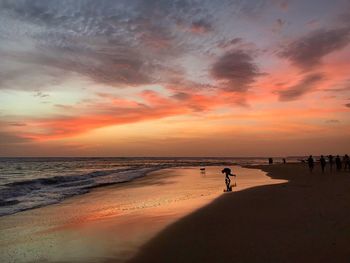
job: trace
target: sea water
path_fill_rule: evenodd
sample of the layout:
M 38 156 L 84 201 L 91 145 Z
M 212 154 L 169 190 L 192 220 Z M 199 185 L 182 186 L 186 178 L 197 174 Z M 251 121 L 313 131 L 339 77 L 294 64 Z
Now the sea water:
M 177 167 L 202 166 L 242 164 L 259 164 L 266 163 L 266 158 L 0 158 L 0 216 L 16 213 L 25 210 L 60 202 L 66 198 L 76 195 L 87 193 L 93 188 L 114 184 L 127 182 L 146 175 L 150 172 L 166 168 Z

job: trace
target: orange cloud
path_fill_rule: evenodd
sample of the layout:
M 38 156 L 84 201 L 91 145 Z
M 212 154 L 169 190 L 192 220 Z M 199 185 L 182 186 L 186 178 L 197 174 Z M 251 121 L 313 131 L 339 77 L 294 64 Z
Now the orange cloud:
M 203 114 L 217 108 L 228 107 L 228 108 L 239 105 L 244 105 L 245 99 L 243 95 L 239 93 L 234 93 L 220 90 L 206 94 L 194 92 L 190 93 L 178 92 L 171 96 L 164 96 L 157 92 L 150 90 L 145 90 L 138 94 L 141 101 L 135 101 L 116 97 L 110 94 L 97 94 L 104 100 L 93 103 L 86 103 L 72 107 L 68 107 L 60 106 L 63 115 L 37 119 L 27 120 L 25 129 L 17 129 L 16 133 L 18 133 L 21 137 L 38 141 L 67 138 L 85 133 L 95 129 L 109 126 L 126 124 L 150 120 L 154 120 L 172 116 L 195 114 Z M 72 115 L 72 108 L 77 115 Z

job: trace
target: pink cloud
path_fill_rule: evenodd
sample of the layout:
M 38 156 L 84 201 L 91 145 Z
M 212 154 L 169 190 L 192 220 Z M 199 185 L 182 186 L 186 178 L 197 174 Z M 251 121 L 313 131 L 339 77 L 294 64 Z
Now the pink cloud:
M 18 130 L 16 131 L 21 137 L 38 141 L 47 140 L 58 139 L 75 136 L 100 128 L 115 125 L 140 122 L 150 120 L 156 120 L 168 117 L 174 116 L 203 113 L 208 112 L 219 107 L 236 107 L 245 103 L 245 100 L 242 95 L 220 90 L 214 93 L 204 95 L 204 94 L 194 92 L 190 93 L 176 93 L 172 96 L 168 97 L 151 90 L 145 90 L 139 94 L 144 103 L 118 98 L 112 95 L 103 94 L 105 101 L 75 106 L 75 111 L 80 113 L 72 116 L 71 107 L 61 107 L 63 115 L 46 118 L 40 118 L 25 121 L 28 125 L 25 130 Z

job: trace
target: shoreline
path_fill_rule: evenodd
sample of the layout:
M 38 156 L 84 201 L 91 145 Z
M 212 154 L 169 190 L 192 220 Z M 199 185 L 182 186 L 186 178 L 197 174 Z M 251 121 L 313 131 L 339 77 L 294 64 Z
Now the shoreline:
M 175 164 L 161 165 L 153 167 L 144 167 L 139 169 L 135 168 L 125 169 L 125 171 L 133 171 L 138 172 L 142 169 L 150 169 L 147 171 L 141 172 L 141 174 L 135 177 L 124 181 L 114 182 L 107 182 L 85 187 L 77 190 L 77 191 L 81 191 L 80 193 L 68 195 L 62 198 L 63 199 L 58 199 L 49 203 L 40 204 L 5 214 L 0 214 L 0 218 L 7 216 L 14 215 L 18 213 L 34 209 L 37 209 L 61 203 L 68 199 L 85 195 L 92 192 L 97 189 L 114 186 L 118 187 L 120 185 L 131 183 L 147 176 L 161 170 L 178 168 L 197 167 L 205 166 L 206 167 L 226 165 L 239 165 L 235 163 L 217 162 L 218 163 L 209 162 L 205 162 L 200 163 L 183 163 Z M 30 180 L 25 180 L 18 182 L 10 183 L 10 185 L 16 185 L 27 184 L 33 182 L 38 182 L 46 180 L 51 180 L 56 178 L 38 178 Z M 13 201 L 8 201 L 9 205 L 13 205 Z M 85 175 L 87 175 L 99 171 L 94 171 L 89 173 Z M 5 201 L 3 207 L 6 207 Z M 124 172 L 124 170 L 116 172 Z M 62 177 L 68 177 L 63 175 Z M 14 203 L 16 206 L 17 202 Z
M 258 186 L 238 192 L 222 195 L 209 204 L 182 218 L 166 228 L 141 248 L 138 253 L 129 263 L 150 262 L 293 262 L 347 262 L 350 257 L 350 198 L 350 176 L 349 172 L 330 173 L 328 169 L 324 175 L 317 166 L 311 175 L 305 164 L 275 164 L 269 165 L 245 166 L 254 169 L 262 169 L 273 179 L 287 180 L 288 182 L 281 184 Z

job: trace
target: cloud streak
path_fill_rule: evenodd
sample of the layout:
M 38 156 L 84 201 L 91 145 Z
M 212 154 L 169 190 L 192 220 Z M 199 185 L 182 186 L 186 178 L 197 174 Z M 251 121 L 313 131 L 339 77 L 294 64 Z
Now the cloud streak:
M 321 63 L 323 57 L 333 52 L 341 49 L 348 45 L 350 41 L 350 27 L 342 27 L 344 28 L 330 29 L 331 30 L 322 29 L 312 32 L 294 41 L 289 44 L 280 52 L 280 56 L 288 59 L 294 64 L 304 70 L 309 70 L 315 67 Z
M 304 95 L 312 91 L 316 88 L 316 85 L 321 82 L 320 81 L 324 79 L 324 78 L 323 74 L 317 73 L 313 74 L 311 74 L 304 77 L 299 83 L 284 90 L 279 91 L 275 92 L 279 95 L 279 100 L 282 101 L 292 101 L 298 99 Z
M 104 102 L 92 103 L 73 108 L 75 112 L 82 112 L 79 114 L 71 115 L 72 108 L 64 105 L 59 105 L 61 110 L 65 115 L 46 118 L 39 118 L 27 120 L 25 129 L 15 132 L 19 137 L 36 141 L 58 139 L 79 135 L 95 129 L 109 126 L 140 122 L 150 120 L 156 120 L 173 116 L 179 116 L 194 113 L 199 114 L 223 105 L 227 105 L 227 103 L 221 101 L 212 96 L 206 95 L 194 94 L 176 93 L 172 96 L 166 97 L 152 90 L 145 90 L 140 93 L 143 103 L 117 98 L 111 95 L 103 94 Z

